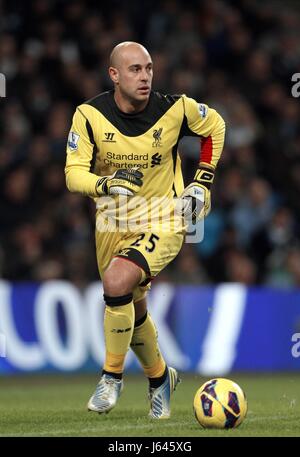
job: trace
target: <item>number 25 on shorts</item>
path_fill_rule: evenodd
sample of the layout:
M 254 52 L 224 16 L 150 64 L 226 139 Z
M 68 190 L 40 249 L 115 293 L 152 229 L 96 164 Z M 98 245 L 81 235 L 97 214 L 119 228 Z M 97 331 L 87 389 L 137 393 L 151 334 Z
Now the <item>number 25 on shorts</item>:
M 156 241 L 160 240 L 158 239 L 160 238 L 156 235 L 152 233 L 147 241 L 147 245 L 145 245 L 145 250 L 150 253 L 153 252 L 156 246 Z M 146 235 L 145 233 L 141 233 L 137 238 L 130 246 L 140 246 L 141 244 L 140 242 L 144 239 Z

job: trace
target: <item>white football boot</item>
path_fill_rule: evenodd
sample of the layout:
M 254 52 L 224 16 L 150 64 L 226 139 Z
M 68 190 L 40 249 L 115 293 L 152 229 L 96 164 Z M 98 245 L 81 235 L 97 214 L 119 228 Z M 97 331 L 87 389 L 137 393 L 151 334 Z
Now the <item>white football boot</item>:
M 94 393 L 90 399 L 88 403 L 87 407 L 89 411 L 94 411 L 100 413 L 107 413 L 113 408 L 114 408 L 120 395 L 123 388 L 123 380 L 119 380 L 107 374 L 103 374 L 98 384 Z
M 172 367 L 168 367 L 168 374 L 166 379 L 162 385 L 157 388 L 149 388 L 149 392 L 150 408 L 149 417 L 155 419 L 168 419 L 170 416 L 170 400 L 171 394 L 175 391 L 177 384 L 181 382 L 178 375 L 177 371 Z

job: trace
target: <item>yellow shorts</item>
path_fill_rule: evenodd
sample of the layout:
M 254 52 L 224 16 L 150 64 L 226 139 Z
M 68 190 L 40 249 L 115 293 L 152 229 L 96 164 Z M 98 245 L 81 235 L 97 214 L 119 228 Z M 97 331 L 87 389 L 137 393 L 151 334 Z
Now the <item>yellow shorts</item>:
M 134 301 L 138 301 L 145 297 L 146 293 L 150 288 L 150 280 L 154 277 L 168 265 L 178 254 L 182 246 L 184 239 L 184 233 L 168 232 L 150 233 L 152 232 L 129 232 L 123 233 L 118 231 L 112 232 L 101 232 L 96 229 L 96 250 L 98 267 L 101 278 L 113 257 L 121 257 L 138 265 L 143 272 L 142 280 L 139 286 L 133 291 Z

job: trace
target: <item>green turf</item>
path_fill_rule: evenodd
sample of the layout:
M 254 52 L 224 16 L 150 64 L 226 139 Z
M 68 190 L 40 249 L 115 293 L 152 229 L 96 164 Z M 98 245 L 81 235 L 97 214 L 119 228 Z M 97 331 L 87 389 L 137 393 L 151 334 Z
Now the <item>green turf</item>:
M 239 428 L 230 430 L 204 430 L 197 424 L 192 411 L 193 396 L 200 385 L 207 380 L 194 375 L 183 375 L 183 381 L 175 393 L 172 402 L 172 418 L 164 421 L 155 421 L 147 419 L 148 405 L 146 396 L 147 382 L 140 376 L 126 376 L 125 387 L 117 407 L 107 415 L 99 415 L 92 412 L 88 413 L 85 408 L 86 403 L 95 386 L 97 376 L 29 376 L 0 378 L 0 436 L 161 436 L 167 437 L 182 436 L 300 436 L 300 376 L 295 374 L 277 375 L 243 376 L 229 376 L 239 383 L 247 394 L 249 407 L 247 416 L 244 422 Z

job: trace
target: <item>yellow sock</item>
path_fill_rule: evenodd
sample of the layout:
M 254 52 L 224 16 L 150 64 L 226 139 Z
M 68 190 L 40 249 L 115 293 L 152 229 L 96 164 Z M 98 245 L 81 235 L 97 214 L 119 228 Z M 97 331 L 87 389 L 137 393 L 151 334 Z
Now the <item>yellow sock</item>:
M 104 330 L 106 349 L 106 353 L 105 362 L 103 368 L 105 371 L 119 374 L 123 372 L 124 365 L 126 354 L 129 348 L 132 337 L 134 326 L 134 307 L 132 299 L 130 303 L 120 306 L 106 306 L 104 317 Z
M 134 328 L 133 334 L 130 346 L 138 358 L 143 368 L 145 375 L 149 378 L 156 378 L 161 377 L 164 373 L 166 365 L 159 348 L 157 337 L 157 331 L 153 321 L 149 313 L 147 313 L 147 317 L 143 323 Z

